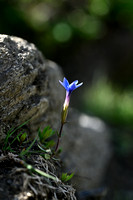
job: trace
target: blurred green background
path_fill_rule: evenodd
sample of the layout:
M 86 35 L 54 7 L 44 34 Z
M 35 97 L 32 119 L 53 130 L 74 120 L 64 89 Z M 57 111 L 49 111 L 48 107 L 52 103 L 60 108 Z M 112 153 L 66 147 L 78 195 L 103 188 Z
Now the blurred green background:
M 0 0 L 0 33 L 21 37 L 33 43 L 42 51 L 46 58 L 55 61 L 62 67 L 67 78 L 71 81 L 77 79 L 84 82 L 84 88 L 73 95 L 72 101 L 72 105 L 91 115 L 95 115 L 103 119 L 110 127 L 112 135 L 112 143 L 114 150 L 112 165 L 110 170 L 109 183 L 113 189 L 108 198 L 117 200 L 121 199 L 133 199 L 133 173 L 131 169 L 133 166 L 133 0 L 46 0 Z M 118 177 L 123 173 L 123 183 Z M 125 192 L 124 195 L 128 191 L 129 195 L 124 196 L 121 190 Z M 117 176 L 113 176 L 114 171 L 117 172 Z

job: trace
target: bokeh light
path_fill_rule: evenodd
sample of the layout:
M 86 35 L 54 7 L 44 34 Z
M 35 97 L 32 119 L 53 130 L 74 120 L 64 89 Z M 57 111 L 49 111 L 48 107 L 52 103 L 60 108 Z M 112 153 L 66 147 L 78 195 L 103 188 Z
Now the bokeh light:
M 55 26 L 53 29 L 53 34 L 55 39 L 59 42 L 65 42 L 69 40 L 70 40 L 71 36 L 72 36 L 72 32 L 71 28 L 68 24 L 61 22 L 63 23 L 59 23 L 56 25 Z

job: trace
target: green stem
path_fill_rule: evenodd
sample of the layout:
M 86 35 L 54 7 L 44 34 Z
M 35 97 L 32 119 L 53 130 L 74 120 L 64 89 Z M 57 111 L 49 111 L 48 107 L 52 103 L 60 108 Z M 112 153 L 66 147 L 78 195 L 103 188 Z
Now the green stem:
M 56 153 L 58 149 L 60 141 L 61 135 L 63 128 L 64 123 L 61 123 L 60 131 L 59 132 L 57 141 L 55 149 L 54 153 L 55 152 Z

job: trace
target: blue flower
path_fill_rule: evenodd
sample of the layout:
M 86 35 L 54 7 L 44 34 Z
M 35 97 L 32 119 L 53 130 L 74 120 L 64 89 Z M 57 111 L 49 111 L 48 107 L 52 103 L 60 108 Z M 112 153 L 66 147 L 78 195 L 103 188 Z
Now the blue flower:
M 60 84 L 66 89 L 66 95 L 65 100 L 63 106 L 62 112 L 61 123 L 64 124 L 66 120 L 68 111 L 69 104 L 70 102 L 70 98 L 72 91 L 73 91 L 82 85 L 83 83 L 78 84 L 78 80 L 73 81 L 70 85 L 68 81 L 64 76 L 63 82 L 62 83 L 59 79 Z
M 64 87 L 69 94 L 69 96 L 72 92 L 73 91 L 82 85 L 83 83 L 78 84 L 78 80 L 73 81 L 70 85 L 68 81 L 64 76 L 63 82 L 62 83 L 59 79 L 60 84 Z

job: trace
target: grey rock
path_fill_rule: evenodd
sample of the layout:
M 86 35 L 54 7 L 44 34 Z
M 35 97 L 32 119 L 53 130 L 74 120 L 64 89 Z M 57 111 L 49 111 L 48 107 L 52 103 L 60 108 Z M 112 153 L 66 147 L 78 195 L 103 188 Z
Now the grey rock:
M 68 122 L 69 123 L 65 124 L 61 142 L 62 152 L 62 157 L 64 165 L 65 171 L 70 173 L 74 172 L 74 177 L 72 178 L 72 182 L 75 188 L 79 190 L 88 190 L 101 187 L 103 182 L 106 171 L 106 168 L 109 162 L 112 152 L 110 142 L 110 132 L 105 123 L 98 118 L 89 116 L 72 109 L 69 112 Z
M 55 63 L 45 59 L 39 50 L 35 46 L 20 38 L 4 35 L 0 35 L 0 141 L 4 138 L 6 133 L 11 127 L 15 127 L 30 119 L 31 119 L 27 126 L 28 129 L 31 136 L 33 136 L 36 132 L 39 127 L 45 127 L 46 125 L 50 125 L 54 128 L 57 128 L 60 116 L 61 106 L 64 94 L 63 88 L 59 86 L 58 80 L 62 78 L 62 71 Z

